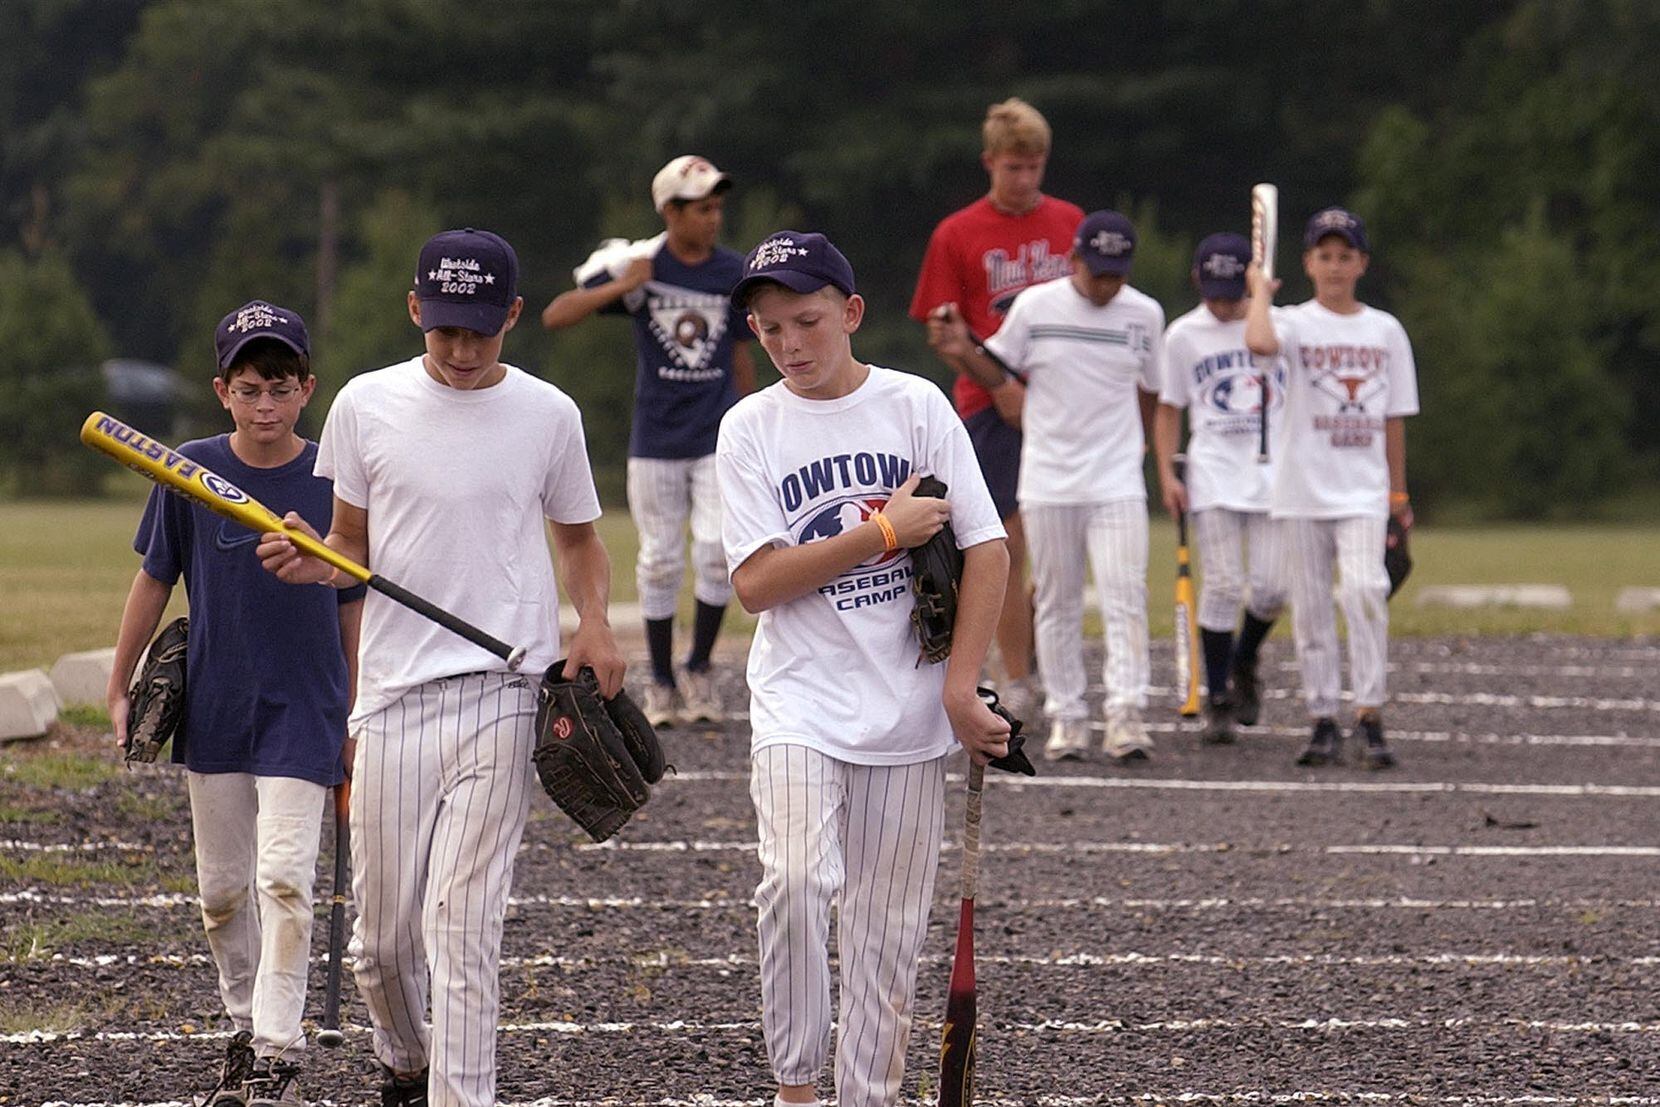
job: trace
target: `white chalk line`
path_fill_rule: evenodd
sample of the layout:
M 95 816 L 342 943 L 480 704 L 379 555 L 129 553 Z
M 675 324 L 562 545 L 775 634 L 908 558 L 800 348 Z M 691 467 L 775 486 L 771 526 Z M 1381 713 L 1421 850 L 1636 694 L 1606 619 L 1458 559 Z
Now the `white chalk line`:
M 1463 732 L 1398 730 L 1390 728 L 1387 736 L 1391 743 L 1414 743 L 1516 747 L 1633 748 L 1660 749 L 1660 737 L 1637 736 L 1625 734 L 1593 735 L 1467 733 Z M 1248 742 L 1259 736 L 1285 737 L 1306 740 L 1309 734 L 1308 726 L 1259 726 L 1242 729 L 1242 741 Z M 1202 724 L 1147 722 L 1147 729 L 1153 733 L 1198 734 Z M 1092 729 L 1104 732 L 1105 722 L 1092 722 Z
M 1255 844 L 1243 843 L 1041 842 L 982 843 L 981 852 L 1016 854 L 1325 854 L 1394 855 L 1424 857 L 1464 856 L 1473 857 L 1660 857 L 1660 846 L 1480 846 L 1474 845 L 1368 844 L 1312 846 L 1292 843 Z M 579 843 L 573 848 L 585 852 L 654 852 L 681 853 L 756 852 L 754 841 L 672 840 L 650 841 L 622 841 L 611 839 L 601 843 Z M 944 850 L 959 849 L 957 841 L 946 841 L 941 845 Z
M 1111 1105 L 1214 1104 L 1261 1104 L 1290 1105 L 1310 1103 L 1369 1104 L 1407 1103 L 1420 1107 L 1635 1107 L 1660 1106 L 1660 1098 L 1644 1096 L 1569 1095 L 1561 1096 L 1542 1094 L 1510 1095 L 1486 1094 L 1440 1096 L 1411 1092 L 1380 1092 L 1332 1091 L 1308 1089 L 1285 1092 L 1211 1092 L 1180 1090 L 1122 1095 L 1104 1093 L 1080 1096 L 1047 1095 L 1023 1096 L 1017 1099 L 977 1094 L 975 1100 L 979 1107 L 1107 1107 Z M 651 1099 L 573 1099 L 545 1098 L 529 1101 L 501 1101 L 498 1107 L 772 1107 L 773 1098 L 737 1099 L 698 1094 L 689 1098 L 667 1096 Z M 197 1107 L 184 1101 L 83 1102 L 54 1100 L 43 1103 L 40 1107 Z M 310 1100 L 313 1107 L 345 1107 L 358 1101 Z
M 981 896 L 981 909 L 1009 910 L 1118 909 L 1133 911 L 1344 910 L 1466 911 L 1573 911 L 1652 910 L 1660 908 L 1660 899 L 1564 899 L 1542 898 L 1482 899 L 1389 898 L 1235 897 L 1164 898 L 1156 897 L 1060 897 L 997 899 Z M 546 907 L 585 910 L 703 911 L 754 910 L 752 897 L 653 898 L 637 896 L 584 897 L 538 894 L 509 897 L 511 908 Z M 0 904 L 31 904 L 75 907 L 197 909 L 200 901 L 196 895 L 180 894 L 128 897 L 54 894 L 30 890 L 0 893 Z
M 1230 1030 L 1309 1031 L 1321 1034 L 1361 1030 L 1507 1030 L 1583 1034 L 1660 1034 L 1660 1021 L 1621 1020 L 1608 1022 L 1459 1017 L 1444 1019 L 1379 1018 L 1375 1019 L 1256 1019 L 1200 1018 L 1129 1023 L 1114 1019 L 1087 1021 L 1055 1020 L 1032 1022 L 986 1019 L 983 1027 L 1024 1033 L 1093 1035 Z M 572 1035 L 615 1034 L 689 1034 L 760 1031 L 760 1020 L 703 1022 L 683 1020 L 654 1021 L 584 1023 L 560 1021 L 500 1024 L 497 1032 Z M 32 1031 L 0 1035 L 0 1044 L 36 1044 L 59 1041 L 155 1042 L 229 1038 L 227 1031 L 188 1033 L 176 1031 Z M 917 1018 L 915 1027 L 938 1032 L 939 1021 Z M 342 1025 L 341 1030 L 356 1037 L 368 1034 L 368 1027 Z
M 1474 692 L 1391 691 L 1386 695 L 1390 704 L 1508 708 L 1521 708 L 1533 710 L 1584 710 L 1618 712 L 1660 712 L 1660 701 L 1641 697 L 1604 697 L 1537 695 L 1521 695 L 1509 693 Z M 1276 688 L 1261 690 L 1260 697 L 1264 700 L 1301 700 L 1302 694 L 1299 689 Z M 1179 693 L 1175 687 L 1152 685 L 1146 690 L 1149 696 L 1175 699 Z M 1347 702 L 1352 697 L 1345 691 L 1342 698 Z

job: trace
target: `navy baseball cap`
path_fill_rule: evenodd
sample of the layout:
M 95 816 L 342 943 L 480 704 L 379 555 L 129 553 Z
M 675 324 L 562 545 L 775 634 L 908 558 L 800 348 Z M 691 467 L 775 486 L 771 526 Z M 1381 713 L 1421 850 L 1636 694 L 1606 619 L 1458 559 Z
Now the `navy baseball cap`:
M 850 264 L 842 253 L 822 234 L 784 230 L 772 234 L 749 252 L 744 261 L 744 275 L 731 292 L 731 302 L 740 310 L 747 308 L 748 299 L 755 286 L 766 282 L 777 283 L 799 294 L 809 294 L 830 285 L 849 297 L 855 293 L 854 274 Z
M 262 300 L 254 300 L 227 314 L 218 324 L 215 334 L 215 345 L 220 370 L 229 369 L 247 343 L 268 337 L 281 342 L 298 354 L 309 357 L 309 336 L 305 323 L 298 313 Z
M 1355 249 L 1370 253 L 1364 222 L 1353 213 L 1336 206 L 1321 210 L 1311 217 L 1305 230 L 1304 241 L 1305 250 L 1316 246 L 1321 239 L 1329 235 L 1337 235 Z
M 1127 275 L 1131 270 L 1136 242 L 1135 232 L 1129 219 L 1116 211 L 1102 210 L 1089 214 L 1080 225 L 1074 238 L 1074 249 L 1093 275 Z
M 1244 297 L 1246 289 L 1245 272 L 1251 260 L 1252 253 L 1249 241 L 1241 234 L 1225 232 L 1211 235 L 1200 241 L 1194 256 L 1194 267 L 1197 277 L 1201 296 L 1206 299 L 1238 300 Z
M 459 327 L 490 337 L 500 332 L 517 295 L 518 262 L 514 250 L 506 240 L 492 232 L 469 228 L 445 231 L 429 239 L 420 251 L 414 289 L 419 303 L 422 329 L 426 332 L 439 327 Z

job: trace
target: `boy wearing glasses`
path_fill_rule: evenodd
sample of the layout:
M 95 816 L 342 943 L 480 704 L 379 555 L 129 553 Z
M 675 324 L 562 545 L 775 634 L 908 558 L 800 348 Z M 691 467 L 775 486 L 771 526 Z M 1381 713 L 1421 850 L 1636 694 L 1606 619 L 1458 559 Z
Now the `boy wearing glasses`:
M 235 1030 L 251 1032 L 254 1057 L 253 1074 L 241 1089 L 226 1089 L 249 1103 L 297 1099 L 293 1063 L 305 1044 L 301 1027 L 313 915 L 313 885 L 327 790 L 342 780 L 346 731 L 364 589 L 292 589 L 264 571 L 255 550 L 260 536 L 158 487 L 153 489 L 133 543 L 143 560 L 123 610 L 107 701 L 117 744 L 127 743 L 128 682 L 181 577 L 190 603 L 185 722 L 173 743 L 172 761 L 186 765 L 202 919 L 218 975 L 221 998 Z M 186 443 L 178 450 L 279 511 L 296 511 L 318 528 L 326 528 L 332 511 L 332 482 L 312 474 L 318 446 L 294 433 L 296 422 L 314 390 L 305 323 L 295 311 L 255 300 L 227 315 L 217 326 L 215 392 L 236 425 L 233 432 Z

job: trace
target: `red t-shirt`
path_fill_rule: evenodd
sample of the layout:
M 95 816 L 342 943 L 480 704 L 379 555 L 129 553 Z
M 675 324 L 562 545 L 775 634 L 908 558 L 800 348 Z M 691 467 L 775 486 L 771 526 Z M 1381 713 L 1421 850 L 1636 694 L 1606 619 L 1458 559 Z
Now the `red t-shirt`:
M 1031 212 L 1017 216 L 1000 212 L 984 197 L 943 219 L 934 230 L 927 247 L 909 314 L 920 322 L 942 303 L 956 302 L 974 335 L 982 340 L 997 332 L 1016 293 L 1031 285 L 1070 274 L 1073 237 L 1085 214 L 1074 204 L 1045 195 Z M 963 373 L 954 381 L 953 396 L 959 414 L 965 418 L 991 405 L 989 393 Z

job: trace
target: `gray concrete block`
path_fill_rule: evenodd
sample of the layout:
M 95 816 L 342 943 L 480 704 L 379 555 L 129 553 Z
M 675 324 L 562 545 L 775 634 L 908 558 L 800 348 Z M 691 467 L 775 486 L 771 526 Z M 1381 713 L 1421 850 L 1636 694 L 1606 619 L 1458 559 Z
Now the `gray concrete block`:
M 1660 610 L 1660 588 L 1646 587 L 1628 587 L 1620 590 L 1616 597 L 1614 605 L 1616 612 L 1623 614 L 1642 614 Z
M 1417 606 L 1436 606 L 1466 609 L 1489 607 L 1509 607 L 1556 610 L 1570 609 L 1573 604 L 1571 593 L 1565 586 L 1554 584 L 1506 584 L 1502 585 L 1447 585 L 1431 586 L 1420 589 L 1416 601 Z
M 60 702 L 65 705 L 86 704 L 102 708 L 105 704 L 108 682 L 112 672 L 115 652 L 114 646 L 101 649 L 65 654 L 56 661 L 50 671 L 50 678 Z
M 47 673 L 39 668 L 0 675 L 0 740 L 42 737 L 57 716 L 60 706 L 55 690 Z

